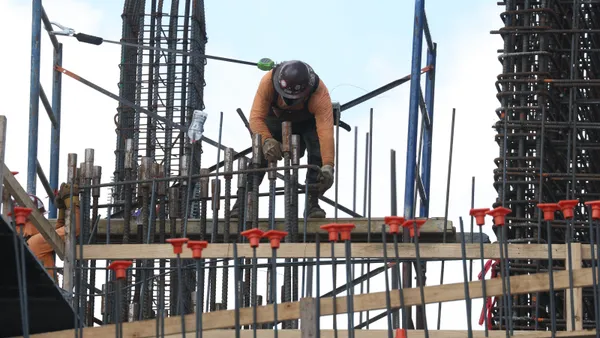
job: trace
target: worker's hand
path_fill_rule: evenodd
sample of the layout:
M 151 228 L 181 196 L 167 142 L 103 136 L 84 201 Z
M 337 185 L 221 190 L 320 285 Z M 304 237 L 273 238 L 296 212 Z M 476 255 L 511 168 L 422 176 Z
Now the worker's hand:
M 263 145 L 263 153 L 266 160 L 270 162 L 275 162 L 281 160 L 283 156 L 282 157 L 282 152 L 281 145 L 278 141 L 273 138 L 270 138 L 266 139 Z
M 64 200 L 58 196 L 55 196 L 54 201 L 54 205 L 55 205 L 57 209 L 65 209 L 66 207 Z
M 58 194 L 58 198 L 63 200 L 69 197 L 70 197 L 71 192 L 71 188 L 70 184 L 66 183 L 62 183 L 59 189 Z M 79 191 L 78 186 L 79 185 L 75 184 L 73 186 L 73 196 L 77 196 L 79 195 Z
M 321 168 L 321 171 L 318 177 L 318 187 L 319 193 L 321 196 L 333 185 L 334 179 L 334 171 L 331 165 L 326 165 Z

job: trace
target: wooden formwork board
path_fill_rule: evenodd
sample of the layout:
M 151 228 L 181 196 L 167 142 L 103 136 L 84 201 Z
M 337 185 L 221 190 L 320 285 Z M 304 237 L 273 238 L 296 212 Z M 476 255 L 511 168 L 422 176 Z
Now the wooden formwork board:
M 548 273 L 536 274 L 510 277 L 511 293 L 515 295 L 537 292 L 543 292 L 549 289 Z M 462 300 L 465 299 L 463 282 L 443 285 L 424 287 L 425 304 Z M 202 323 L 204 330 L 224 329 L 234 327 L 235 323 L 235 309 L 204 313 Z M 386 292 L 354 295 L 354 312 L 381 310 L 386 308 Z M 154 337 L 156 330 L 156 320 L 146 320 L 123 324 L 123 337 Z M 294 320 L 301 317 L 301 301 L 278 304 L 278 320 Z M 590 268 L 573 271 L 573 287 L 587 287 L 592 285 L 592 273 Z M 101 327 L 84 329 L 84 337 L 105 337 L 113 335 L 115 331 L 115 325 L 107 325 Z M 166 335 L 181 335 L 181 317 L 166 317 L 164 331 Z M 269 323 L 273 321 L 273 305 L 257 306 L 257 323 Z M 419 288 L 404 289 L 404 306 L 413 306 L 421 304 Z M 561 290 L 569 288 L 568 271 L 553 272 L 555 290 Z M 502 294 L 502 279 L 498 278 L 486 281 L 487 296 L 497 296 Z M 246 325 L 253 324 L 253 308 L 241 308 L 239 312 L 239 325 Z M 333 315 L 333 298 L 320 298 L 320 312 L 322 316 Z M 469 293 L 472 299 L 482 297 L 481 281 L 468 282 Z M 42 334 L 34 337 L 42 337 L 71 338 L 74 334 L 73 330 Z M 186 332 L 192 332 L 196 330 L 195 313 L 184 316 Z M 337 314 L 347 313 L 347 297 L 336 297 Z M 399 290 L 391 290 L 390 295 L 391 308 L 400 308 Z M 230 337 L 233 332 L 229 331 Z M 587 337 L 583 335 L 577 337 Z
M 372 218 L 370 221 L 365 218 L 339 218 L 337 223 L 353 223 L 356 227 L 352 232 L 353 238 L 362 239 L 366 238 L 370 222 L 372 236 L 376 238 L 381 237 L 381 225 L 385 223 L 383 218 Z M 426 223 L 421 227 L 421 235 L 425 241 L 436 242 L 441 242 L 444 231 L 444 219 L 439 217 L 428 218 Z M 335 219 L 331 218 L 318 219 L 318 218 L 307 219 L 307 233 L 313 235 L 317 233 L 324 235 L 328 232 L 319 228 L 322 225 L 335 223 Z M 110 236 L 122 236 L 124 231 L 124 222 L 122 218 L 110 219 Z M 200 219 L 188 219 L 188 235 L 194 237 L 200 234 Z M 108 220 L 102 219 L 98 223 L 97 235 L 100 241 L 106 236 L 108 227 Z M 447 221 L 447 241 L 452 242 L 455 234 L 455 230 L 451 221 Z M 230 223 L 230 232 L 231 236 L 236 237 L 238 228 L 237 219 L 233 219 Z M 267 219 L 259 219 L 259 228 L 266 231 L 271 228 Z M 285 219 L 276 219 L 275 225 L 277 230 L 286 230 Z M 298 226 L 300 235 L 304 232 L 304 219 L 299 219 Z M 131 221 L 130 235 L 135 235 L 137 231 L 137 226 L 135 226 L 135 221 Z M 219 232 L 222 234 L 225 224 L 224 219 L 219 219 L 218 224 Z M 212 220 L 208 218 L 206 226 L 208 235 L 212 232 Z M 171 234 L 171 225 L 169 220 L 166 221 L 166 233 Z M 181 220 L 177 219 L 175 223 L 177 231 L 179 231 Z M 154 232 L 158 235 L 157 225 Z M 50 220 L 51 224 L 56 220 Z
M 97 245 L 83 245 L 83 258 L 87 260 L 120 259 L 164 259 L 176 257 L 170 244 L 97 244 Z M 432 260 L 458 260 L 462 258 L 461 244 L 452 243 L 444 244 L 422 243 L 419 252 L 421 259 Z M 508 249 L 508 258 L 513 259 L 535 259 L 546 260 L 548 256 L 548 246 L 544 244 L 509 244 Z M 281 243 L 277 253 L 277 258 L 316 258 L 316 243 Z M 351 247 L 351 254 L 353 258 L 383 258 L 384 246 L 380 243 L 353 243 Z M 204 258 L 233 258 L 233 244 L 209 244 L 202 254 Z M 416 253 L 414 244 L 399 243 L 398 249 L 400 259 L 415 259 Z M 552 257 L 556 260 L 564 260 L 567 256 L 567 244 L 552 244 Z M 500 259 L 499 248 L 497 244 L 484 244 L 484 259 Z M 480 244 L 466 244 L 466 259 L 480 259 Z M 257 249 L 257 258 L 271 258 L 272 251 L 268 243 L 263 241 Z M 252 250 L 248 244 L 238 244 L 238 257 L 252 257 Z M 320 243 L 320 258 L 331 258 L 331 243 Z M 337 258 L 345 258 L 345 247 L 343 242 L 334 244 L 334 253 Z M 589 245 L 580 245 L 581 251 L 580 259 L 589 260 L 591 256 L 591 250 Z M 388 261 L 393 262 L 396 256 L 393 244 L 387 244 L 387 251 Z M 190 249 L 184 248 L 181 258 L 192 258 Z M 79 258 L 79 248 L 76 248 L 77 257 Z
M 44 238 L 52 247 L 58 256 L 62 259 L 64 258 L 64 250 L 65 245 L 63 240 L 58 235 L 55 230 L 56 222 L 49 222 L 38 210 L 29 197 L 27 193 L 15 178 L 9 169 L 4 165 L 3 176 L 4 187 L 18 204 L 25 206 L 32 209 L 32 211 L 29 217 L 30 222 L 32 223 Z

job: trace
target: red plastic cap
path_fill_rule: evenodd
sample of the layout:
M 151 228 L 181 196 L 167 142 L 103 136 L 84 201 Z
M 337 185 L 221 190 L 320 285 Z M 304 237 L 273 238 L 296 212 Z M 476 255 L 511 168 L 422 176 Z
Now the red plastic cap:
M 269 239 L 270 243 L 272 249 L 277 249 L 280 247 L 280 243 L 282 239 L 286 236 L 287 236 L 288 232 L 284 231 L 274 230 L 269 230 L 263 234 L 263 237 L 265 237 Z
M 491 210 L 487 212 L 486 213 L 486 214 L 491 216 L 494 218 L 494 222 L 496 226 L 501 226 L 505 225 L 505 217 L 512 212 L 512 210 L 504 207 L 498 207 L 496 208 Z
M 384 218 L 384 220 L 385 224 L 389 226 L 389 233 L 394 234 L 398 234 L 399 232 L 400 227 L 405 221 L 404 217 L 398 216 L 388 216 Z
M 328 231 L 329 235 L 329 241 L 336 242 L 338 239 L 338 230 L 336 226 L 336 224 L 328 224 L 320 226 L 321 229 L 324 230 Z
M 188 242 L 188 238 L 171 238 L 166 240 L 169 244 L 170 242 L 173 247 L 173 250 L 174 254 L 181 254 L 182 252 L 182 247 L 184 243 Z
M 470 209 L 470 216 L 474 216 L 476 221 L 477 226 L 483 226 L 485 223 L 485 218 L 486 214 L 489 210 L 489 208 L 481 208 L 477 209 L 473 208 L 475 209 Z
M 257 247 L 259 246 L 260 238 L 263 237 L 264 232 L 261 230 L 257 228 L 252 228 L 254 229 L 247 230 L 241 233 L 241 235 L 247 238 L 248 238 L 251 247 Z
M 554 213 L 559 210 L 561 209 L 558 203 L 540 203 L 536 206 L 539 208 L 543 211 L 544 215 L 544 220 L 546 221 L 550 221 L 554 220 Z
M 354 224 L 331 223 L 333 224 L 329 224 L 321 226 L 321 228 L 326 230 L 329 231 L 329 240 L 332 241 L 337 241 L 337 233 L 341 234 L 341 240 L 350 240 L 351 238 L 351 231 L 355 228 Z M 332 236 L 332 232 L 335 232 L 335 236 Z
M 27 221 L 27 219 L 33 210 L 31 208 L 21 207 L 16 206 L 18 207 L 14 207 L 15 216 L 15 220 L 17 225 L 24 225 Z
M 198 259 L 202 258 L 202 250 L 206 248 L 208 246 L 208 242 L 206 241 L 193 241 L 193 240 L 187 242 L 187 247 L 191 249 L 192 251 L 192 256 L 194 259 Z
M 420 229 L 423 224 L 428 220 L 425 219 L 415 219 L 411 220 L 407 220 L 401 225 L 404 226 L 402 227 L 409 228 L 410 233 L 410 237 L 412 238 L 415 236 L 415 232 L 414 225 L 416 221 L 417 229 L 417 236 L 420 236 Z
M 115 273 L 116 279 L 122 279 L 126 278 L 126 271 L 128 267 L 132 265 L 132 261 L 113 261 L 108 267 L 108 269 L 113 270 Z
M 596 220 L 600 219 L 600 201 L 587 201 L 589 202 L 585 202 L 585 205 L 591 206 L 592 210 L 592 219 Z
M 20 173 L 17 171 L 11 171 L 11 173 L 14 177 L 15 176 Z
M 398 328 L 397 330 L 396 328 L 395 338 L 405 338 L 407 337 L 407 333 L 405 328 Z
M 558 202 L 558 204 L 562 211 L 564 219 L 570 219 L 574 217 L 574 210 L 575 206 L 579 203 L 579 200 L 562 200 Z

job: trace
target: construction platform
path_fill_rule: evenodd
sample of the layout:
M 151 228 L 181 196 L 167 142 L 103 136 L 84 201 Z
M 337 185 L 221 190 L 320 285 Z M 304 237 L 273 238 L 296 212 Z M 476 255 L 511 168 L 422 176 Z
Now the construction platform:
M 25 268 L 27 301 L 28 325 L 30 334 L 70 329 L 75 327 L 75 314 L 73 309 L 64 297 L 61 291 L 21 238 L 15 234 L 14 228 L 10 226 L 4 217 L 0 216 L 0 255 L 3 259 L 2 264 L 4 271 L 0 275 L 0 315 L 2 319 L 0 326 L 0 337 L 8 337 L 22 334 L 22 330 L 20 298 L 20 285 L 18 275 L 18 264 Z M 20 258 L 24 256 L 24 263 Z

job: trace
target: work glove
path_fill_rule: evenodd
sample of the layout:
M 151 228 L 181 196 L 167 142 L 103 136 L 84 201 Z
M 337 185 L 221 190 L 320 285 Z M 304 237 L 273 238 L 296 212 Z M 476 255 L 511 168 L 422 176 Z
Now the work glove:
M 66 183 L 62 183 L 59 189 L 58 194 L 59 199 L 63 200 L 69 197 L 70 197 L 71 189 L 70 184 Z M 73 196 L 77 196 L 79 195 L 79 191 L 78 186 L 79 185 L 75 184 L 73 186 Z
M 333 185 L 334 177 L 334 171 L 332 166 L 330 165 L 326 165 L 321 168 L 321 171 L 318 177 L 318 187 L 319 193 L 321 196 Z
M 266 160 L 270 162 L 275 162 L 281 160 L 283 156 L 282 157 L 282 152 L 281 145 L 278 141 L 273 138 L 269 138 L 264 141 L 263 148 L 263 154 Z
M 79 195 L 78 197 L 79 191 L 77 183 L 73 185 L 73 196 L 74 197 L 70 198 L 71 189 L 70 184 L 62 183 L 58 191 L 57 195 L 55 199 L 55 204 L 58 209 L 63 209 L 70 208 L 71 204 L 78 205 L 79 201 Z

